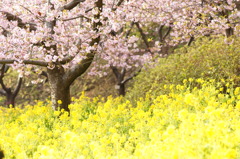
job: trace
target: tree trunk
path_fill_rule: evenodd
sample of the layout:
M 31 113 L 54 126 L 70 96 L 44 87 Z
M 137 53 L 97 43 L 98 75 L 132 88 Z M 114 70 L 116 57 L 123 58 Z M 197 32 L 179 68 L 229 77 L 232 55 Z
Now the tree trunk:
M 69 107 L 67 106 L 71 103 L 70 96 L 70 86 L 74 81 L 74 80 L 80 76 L 88 69 L 94 58 L 96 51 L 94 50 L 87 54 L 85 59 L 84 59 L 79 63 L 73 66 L 65 72 L 64 68 L 61 66 L 61 62 L 57 64 L 57 63 L 53 64 L 55 65 L 53 69 L 47 69 L 47 73 L 49 80 L 51 95 L 52 106 L 54 110 L 59 110 L 63 109 L 68 112 L 70 113 Z M 93 21 L 93 30 L 97 32 L 99 32 L 99 28 L 102 24 L 100 20 L 100 12 L 102 12 L 103 2 L 103 0 L 98 0 L 94 3 L 96 8 L 100 11 L 98 14 L 94 16 L 94 19 L 98 20 L 97 22 Z M 52 21 L 47 23 L 47 25 L 51 32 L 52 35 L 54 32 L 54 28 L 56 24 L 56 20 Z M 92 39 L 90 43 L 90 46 L 94 46 L 100 42 L 100 35 L 96 36 L 98 37 Z M 55 51 L 55 55 L 58 55 L 57 49 L 57 45 L 53 45 L 48 49 L 52 49 Z M 75 7 L 75 4 L 72 5 Z M 66 63 L 62 63 L 63 65 Z M 51 65 L 51 63 L 48 64 Z
M 126 69 L 123 68 L 120 73 L 120 71 L 119 71 L 117 67 L 113 66 L 111 66 L 111 68 L 116 78 L 117 82 L 116 88 L 118 91 L 118 95 L 121 96 L 125 96 L 125 85 L 124 78 L 126 73 Z
M 118 92 L 119 96 L 125 96 L 125 92 L 126 94 L 125 89 L 125 83 L 121 83 L 120 85 L 119 83 L 119 87 Z
M 231 27 L 229 27 L 229 28 L 225 30 L 226 36 L 226 37 L 230 37 L 230 36 L 234 35 L 234 29 Z
M 51 90 L 51 96 L 52 106 L 54 110 L 60 110 L 64 109 L 66 111 L 70 112 L 70 111 L 68 107 L 69 104 L 71 103 L 70 98 L 70 87 L 65 87 L 60 85 L 62 84 L 59 82 L 58 83 L 54 83 L 50 84 Z
M 71 101 L 70 100 L 70 86 L 66 84 L 66 83 L 63 78 L 65 73 L 64 74 L 64 70 L 61 66 L 57 66 L 53 69 L 49 69 L 47 70 L 48 74 L 50 87 L 51 95 L 52 106 L 54 110 L 60 110 L 64 109 L 66 111 L 70 112 L 68 105 L 69 105 Z
M 11 105 L 13 109 L 15 106 L 15 98 L 13 94 L 11 93 L 9 93 L 5 96 L 7 97 L 6 100 L 6 104 L 8 107 L 9 109 L 10 107 Z

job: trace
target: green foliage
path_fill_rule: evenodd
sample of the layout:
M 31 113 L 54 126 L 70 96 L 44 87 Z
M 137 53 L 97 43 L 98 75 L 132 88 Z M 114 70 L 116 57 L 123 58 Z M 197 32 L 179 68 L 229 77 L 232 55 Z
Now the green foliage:
M 240 38 L 230 38 L 226 40 L 232 44 L 227 44 L 225 37 L 211 38 L 204 37 L 204 38 L 199 39 L 190 47 L 185 46 L 175 50 L 175 53 L 166 58 L 159 59 L 157 66 L 153 68 L 149 67 L 143 71 L 135 78 L 135 82 L 132 89 L 126 97 L 132 100 L 136 100 L 140 97 L 144 97 L 147 93 L 155 96 L 166 93 L 166 89 L 163 89 L 165 84 L 181 84 L 184 79 L 194 78 L 215 79 L 216 81 L 220 81 L 223 79 L 233 79 L 236 85 L 239 84 L 240 64 L 240 53 L 239 55 L 240 48 L 239 44 Z

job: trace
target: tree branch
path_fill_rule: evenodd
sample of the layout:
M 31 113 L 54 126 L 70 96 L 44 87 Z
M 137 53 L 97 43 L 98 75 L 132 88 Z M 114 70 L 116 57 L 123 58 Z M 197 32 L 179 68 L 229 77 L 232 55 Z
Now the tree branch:
M 4 73 L 6 73 L 10 67 L 10 66 L 4 64 L 0 64 L 0 68 L 4 67 L 2 66 L 5 65 L 4 68 Z
M 68 63 L 74 59 L 76 57 L 74 56 L 66 56 L 68 57 L 64 57 L 61 61 L 59 61 L 60 64 L 64 64 Z M 79 52 L 81 48 L 82 41 L 83 40 L 79 39 L 76 46 L 77 46 L 78 50 Z
M 192 36 L 191 36 L 187 44 L 187 46 L 190 46 L 193 41 L 194 41 L 194 37 Z
M 79 18 L 84 18 L 90 21 L 91 19 L 83 15 L 78 15 L 78 16 L 71 18 L 61 20 L 64 21 L 68 21 L 73 20 Z
M 116 5 L 116 7 L 111 10 L 116 11 L 117 10 L 117 6 L 118 7 L 125 1 L 123 0 L 119 0 L 119 1 Z
M 39 61 L 29 60 L 23 60 L 22 63 L 27 64 L 35 65 L 40 66 L 47 67 L 48 65 L 48 63 L 43 61 Z M 14 64 L 12 63 L 17 62 L 17 60 L 9 59 L 5 60 L 0 60 L 0 64 Z
M 9 90 L 4 83 L 3 80 L 4 75 L 5 71 L 5 65 L 6 64 L 2 65 L 1 70 L 0 81 L 0 85 L 1 85 L 3 90 L 7 93 L 9 92 Z
M 10 32 L 3 27 L 1 25 L 0 27 L 1 27 L 3 31 L 0 33 L 3 34 L 6 38 L 9 33 L 10 35 Z
M 22 84 L 22 79 L 23 81 L 22 77 L 19 76 L 18 78 L 17 85 L 13 92 L 13 98 L 15 98 L 19 92 Z
M 130 76 L 121 82 L 123 84 L 127 83 L 127 82 L 135 77 L 141 72 L 141 68 L 136 72 L 134 73 Z
M 63 79 L 64 77 L 64 83 L 65 81 L 66 85 L 70 86 L 75 79 L 81 75 L 88 69 L 92 62 L 95 56 L 95 52 L 97 51 L 90 51 L 92 52 L 88 53 L 86 59 L 84 59 L 78 64 L 74 66 L 65 73 Z M 100 19 L 100 15 L 102 11 L 103 4 L 103 0 L 97 0 L 95 3 L 95 7 L 97 7 L 100 12 L 96 15 L 93 17 L 96 19 Z M 93 30 L 97 32 L 99 32 L 99 27 L 103 24 L 100 21 L 96 22 L 94 20 L 93 25 Z M 93 38 L 90 44 L 90 46 L 95 46 L 93 45 L 99 44 L 100 40 L 100 36 L 96 37 L 98 38 Z
M 92 62 L 94 58 L 95 54 L 96 53 L 89 53 L 87 56 L 87 58 L 82 60 L 80 63 L 74 66 L 65 73 L 64 78 L 65 83 L 70 86 L 74 80 L 82 74 L 88 69 Z
M 29 23 L 24 23 L 22 19 L 17 16 L 14 15 L 8 12 L 3 11 L 0 11 L 1 12 L 4 14 L 5 14 L 6 17 L 8 21 L 17 21 L 18 25 L 18 27 L 26 29 L 29 28 L 26 26 L 30 25 L 29 26 L 30 31 L 35 31 L 37 30 L 36 25 L 37 24 Z
M 66 10 L 70 10 L 76 7 L 80 2 L 84 2 L 86 0 L 72 0 L 72 1 L 58 9 L 61 11 Z
M 0 95 L 6 96 L 6 92 L 4 90 L 0 90 Z
M 164 36 L 163 33 L 164 25 L 161 25 L 158 30 L 158 33 L 160 42 L 164 42 L 164 41 L 166 38 L 170 33 L 172 29 L 173 28 L 169 26 L 167 31 L 166 32 Z
M 129 36 L 134 25 L 134 22 L 131 22 L 130 28 L 126 33 L 126 38 L 128 38 L 128 36 Z
M 163 42 L 163 37 L 162 33 L 164 26 L 165 25 L 161 25 L 158 30 L 159 40 L 161 42 Z
M 35 15 L 34 14 L 31 10 L 27 8 L 22 5 L 19 5 L 22 7 L 32 14 L 33 15 L 42 22 L 44 22 L 44 20 L 40 18 L 43 18 Z
M 151 53 L 150 47 L 148 42 L 147 39 L 146 34 L 145 34 L 140 26 L 141 25 L 137 22 L 133 23 L 136 25 L 139 31 L 146 46 L 147 47 L 147 51 L 149 51 Z
M 122 27 L 117 31 L 111 30 L 110 33 L 112 36 L 117 36 L 115 35 L 119 34 L 123 32 L 123 27 Z
M 119 74 L 120 74 L 117 68 L 113 66 L 111 66 L 109 67 L 113 70 L 112 71 L 117 79 L 119 78 Z
M 112 71 L 114 74 L 117 80 L 118 84 L 118 85 L 125 84 L 123 83 L 126 72 L 126 69 L 124 68 L 123 67 L 120 73 L 118 69 L 118 68 L 114 66 L 110 66 L 110 67 L 112 70 Z
M 119 1 L 116 6 L 120 6 L 124 1 L 125 0 L 119 0 Z
M 124 78 L 125 74 L 126 74 L 126 69 L 124 68 L 122 68 L 121 73 L 122 78 Z
M 166 38 L 170 33 L 172 29 L 173 28 L 169 26 L 168 29 L 163 38 L 164 41 Z

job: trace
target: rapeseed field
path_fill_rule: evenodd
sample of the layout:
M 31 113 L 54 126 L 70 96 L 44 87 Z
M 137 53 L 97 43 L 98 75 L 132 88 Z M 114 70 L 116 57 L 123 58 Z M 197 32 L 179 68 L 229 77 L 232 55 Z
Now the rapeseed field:
M 99 98 L 91 99 L 83 95 L 78 99 L 74 99 L 70 106 L 71 112 L 70 117 L 67 112 L 59 111 L 52 111 L 50 102 L 40 102 L 33 106 L 27 106 L 23 109 L 16 108 L 14 109 L 0 109 L 0 147 L 4 152 L 6 159 L 25 159 L 29 158 L 38 159 L 117 159 L 223 159 L 231 159 L 240 158 L 240 87 L 235 87 L 232 81 L 227 81 L 215 82 L 214 80 L 192 79 L 186 79 L 183 85 L 165 85 L 164 88 L 170 90 L 170 93 L 154 97 L 150 94 L 134 103 L 127 101 L 122 97 L 105 99 Z

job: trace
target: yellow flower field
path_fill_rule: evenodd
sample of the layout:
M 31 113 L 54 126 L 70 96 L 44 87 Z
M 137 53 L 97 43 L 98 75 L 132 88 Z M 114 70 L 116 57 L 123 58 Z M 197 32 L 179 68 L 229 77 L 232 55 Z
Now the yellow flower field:
M 89 99 L 83 95 L 78 99 L 73 99 L 73 103 L 70 107 L 71 111 L 71 116 L 64 112 L 55 112 L 51 110 L 50 104 L 41 102 L 34 106 L 28 106 L 24 109 L 0 109 L 0 145 L 7 159 L 24 159 L 28 158 L 41 159 L 86 159 L 90 158 L 103 159 L 111 158 L 116 159 L 176 159 L 231 159 L 240 158 L 240 87 L 232 88 L 232 82 L 225 82 L 226 90 L 225 94 L 221 93 L 223 89 L 217 82 L 198 79 L 196 80 L 190 79 L 184 81 L 184 85 L 167 85 L 163 88 L 171 90 L 169 94 L 156 97 L 149 95 L 144 99 L 140 99 L 134 104 L 121 98 L 113 98 L 109 97 L 106 102 L 100 98 Z M 202 86 L 190 88 L 192 81 Z

